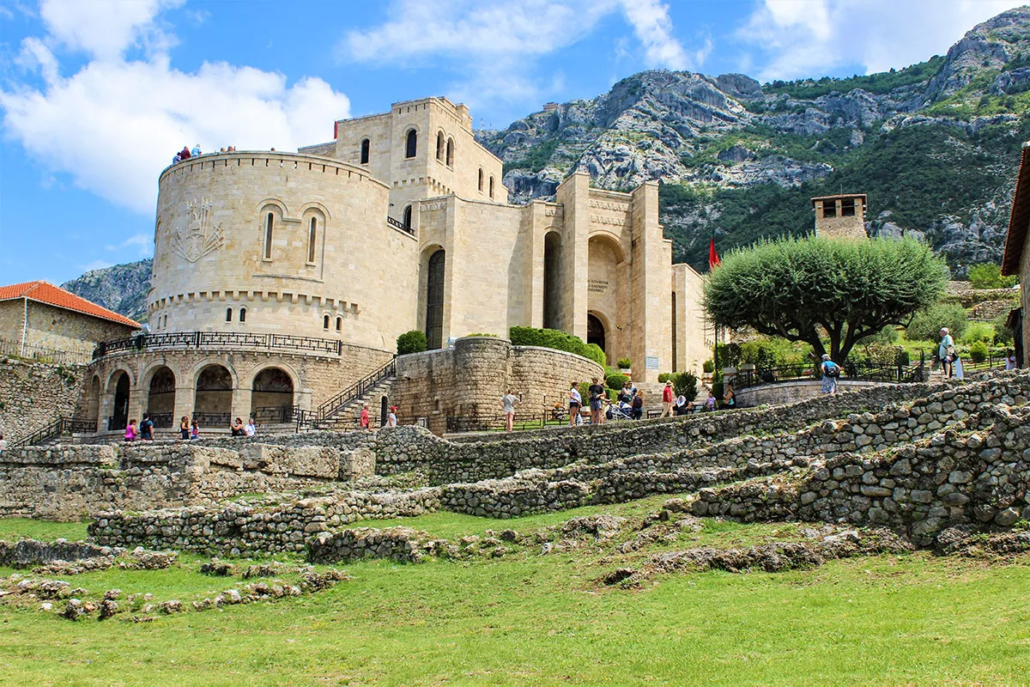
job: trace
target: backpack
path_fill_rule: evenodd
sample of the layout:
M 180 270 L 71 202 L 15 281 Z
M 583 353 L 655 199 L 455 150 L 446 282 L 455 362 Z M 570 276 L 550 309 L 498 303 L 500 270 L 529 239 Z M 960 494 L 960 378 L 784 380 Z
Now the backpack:
M 824 367 L 824 371 L 826 376 L 832 378 L 838 378 L 840 374 L 840 367 L 831 361 L 826 361 L 829 363 L 829 367 Z

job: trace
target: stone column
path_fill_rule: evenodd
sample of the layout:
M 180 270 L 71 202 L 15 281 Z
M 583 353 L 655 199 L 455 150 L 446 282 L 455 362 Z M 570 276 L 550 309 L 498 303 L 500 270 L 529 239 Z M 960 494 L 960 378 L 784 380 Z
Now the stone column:
M 654 182 L 647 182 L 632 192 L 633 241 L 630 288 L 632 305 L 630 346 L 634 381 L 655 382 L 664 366 L 671 367 L 671 361 L 663 358 L 663 339 L 668 331 L 665 322 L 670 317 L 668 302 L 671 295 L 670 265 L 664 262 L 665 252 L 661 226 L 658 221 L 658 185 Z
M 580 337 L 583 341 L 587 341 L 587 311 L 588 243 L 590 226 L 589 213 L 589 174 L 584 171 L 577 171 L 563 182 L 557 189 L 556 200 L 563 204 L 562 259 L 562 304 L 560 316 L 562 330 Z

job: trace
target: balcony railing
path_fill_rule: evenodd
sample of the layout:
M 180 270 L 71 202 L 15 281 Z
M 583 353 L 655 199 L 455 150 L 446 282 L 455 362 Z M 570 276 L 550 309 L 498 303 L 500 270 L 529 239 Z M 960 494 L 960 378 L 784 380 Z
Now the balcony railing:
M 163 334 L 142 334 L 124 339 L 102 342 L 92 351 L 94 360 L 109 354 L 124 351 L 137 351 L 167 349 L 212 349 L 221 350 L 234 348 L 279 350 L 311 352 L 338 355 L 342 354 L 342 342 L 338 340 L 275 334 L 266 334 L 231 332 L 208 332 L 194 331 Z
M 37 430 L 28 436 L 12 443 L 9 448 L 24 447 L 41 444 L 65 434 L 86 433 L 92 433 L 96 431 L 96 420 L 81 418 L 67 418 L 59 417 L 47 425 Z
M 401 222 L 391 217 L 387 216 L 387 225 L 394 227 L 412 235 L 414 235 L 414 231 L 412 227 L 408 226 Z

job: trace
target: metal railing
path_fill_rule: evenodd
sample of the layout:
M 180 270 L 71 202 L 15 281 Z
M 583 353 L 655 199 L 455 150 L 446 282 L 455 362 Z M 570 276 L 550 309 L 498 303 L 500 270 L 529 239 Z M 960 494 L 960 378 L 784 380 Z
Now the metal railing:
M 173 425 L 173 412 L 166 412 L 164 413 L 149 413 L 149 419 L 153 422 L 154 428 L 163 429 L 171 428 Z
M 16 357 L 44 363 L 77 365 L 78 364 L 88 364 L 90 360 L 90 354 L 83 351 L 72 351 L 55 349 L 26 344 L 23 347 L 20 343 L 0 338 L 0 355 Z
M 802 380 L 821 380 L 822 376 L 818 369 L 809 363 L 802 363 L 751 370 L 739 370 L 729 381 L 733 388 L 738 390 L 760 385 Z M 845 362 L 841 367 L 841 379 L 883 382 L 906 383 L 923 381 L 924 364 L 921 362 L 910 366 L 873 363 L 857 363 Z
M 251 417 L 253 417 L 258 424 L 292 424 L 299 415 L 300 411 L 299 406 L 268 406 L 254 409 L 251 413 Z
M 338 415 L 320 420 L 311 418 L 298 423 L 298 429 L 336 431 L 356 431 L 362 429 L 360 423 L 360 415 Z M 398 416 L 398 426 L 411 426 L 415 425 L 428 428 L 428 418 L 422 417 Z M 380 417 L 379 413 L 370 413 L 369 429 L 381 429 Z
M 394 227 L 406 232 L 414 236 L 413 228 L 387 215 L 387 224 Z
M 41 444 L 64 434 L 85 433 L 92 433 L 96 431 L 96 420 L 81 418 L 70 418 L 58 417 L 57 419 L 26 437 L 13 442 L 9 445 L 9 449 L 14 448 L 31 446 Z
M 197 422 L 202 429 L 206 427 L 229 427 L 232 421 L 232 416 L 231 412 L 200 412 L 193 412 L 192 419 Z
M 314 419 L 321 420 L 331 417 L 337 413 L 350 402 L 363 395 L 369 390 L 383 380 L 396 375 L 396 358 L 393 358 L 386 364 L 345 390 L 321 404 L 314 412 Z
M 139 351 L 171 348 L 178 349 L 190 348 L 219 350 L 237 348 L 256 348 L 276 350 L 302 351 L 340 355 L 342 351 L 342 341 L 335 339 L 327 339 L 287 335 L 232 332 L 208 332 L 195 331 L 164 334 L 142 334 L 124 339 L 102 342 L 94 349 L 92 356 L 94 360 L 109 354 L 124 351 Z

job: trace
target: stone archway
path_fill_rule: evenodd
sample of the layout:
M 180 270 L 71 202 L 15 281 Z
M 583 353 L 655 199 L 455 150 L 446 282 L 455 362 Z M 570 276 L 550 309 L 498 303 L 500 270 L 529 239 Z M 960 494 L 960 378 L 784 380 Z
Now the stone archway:
M 610 364 L 614 363 L 619 357 L 628 355 L 628 342 L 625 336 L 625 328 L 632 305 L 628 296 L 628 266 L 623 248 L 615 237 L 606 233 L 596 233 L 588 239 L 588 279 L 587 283 L 588 343 L 596 343 L 603 349 Z
M 114 397 L 111 420 L 109 427 L 110 430 L 122 430 L 126 428 L 129 420 L 129 408 L 131 381 L 128 373 L 122 370 L 116 371 L 112 380 L 114 388 Z
M 166 366 L 161 366 L 156 369 L 151 376 L 148 390 L 147 411 L 156 428 L 171 428 L 174 424 L 175 398 L 176 381 L 175 376 L 171 369 Z
M 227 368 L 219 364 L 209 364 L 202 369 L 197 376 L 195 391 L 194 410 L 193 417 L 203 427 L 227 427 L 231 422 L 232 403 L 233 393 L 233 376 Z
M 588 313 L 587 320 L 587 329 L 588 333 L 587 340 L 587 344 L 595 344 L 599 346 L 602 351 L 607 351 L 606 343 L 607 335 L 606 327 L 601 319 L 593 313 Z
M 279 367 L 268 367 L 261 370 L 254 378 L 252 386 L 250 415 L 259 423 L 270 424 L 291 422 L 293 418 L 294 396 L 294 383 L 289 373 Z

